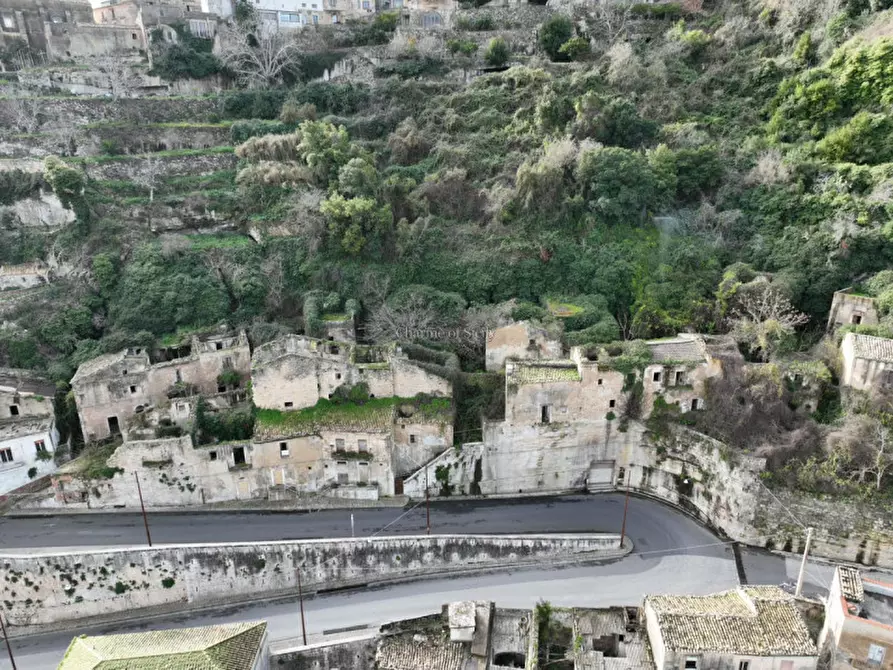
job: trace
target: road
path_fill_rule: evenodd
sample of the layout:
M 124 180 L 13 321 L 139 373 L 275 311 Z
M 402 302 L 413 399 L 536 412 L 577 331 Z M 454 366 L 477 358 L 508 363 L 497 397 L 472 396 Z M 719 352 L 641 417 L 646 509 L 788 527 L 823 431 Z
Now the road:
M 532 607 L 540 598 L 562 606 L 636 605 L 647 593 L 707 593 L 736 586 L 739 582 L 731 548 L 686 516 L 654 501 L 630 498 L 627 530 L 637 546 L 632 555 L 611 564 L 560 569 L 537 569 L 470 577 L 428 581 L 321 596 L 306 603 L 308 632 L 311 636 L 335 629 L 380 623 L 437 611 L 443 603 L 461 599 L 490 599 L 505 607 Z M 437 532 L 491 532 L 617 530 L 623 514 L 623 496 L 604 495 L 435 505 L 431 521 Z M 326 534 L 324 523 L 332 523 L 328 535 L 350 535 L 348 512 L 323 512 L 316 515 L 226 515 L 230 528 L 218 514 L 155 518 L 161 542 L 177 541 L 190 528 L 189 540 L 282 539 Z M 5 546 L 8 537 L 20 545 L 28 542 L 28 528 L 35 534 L 30 540 L 39 547 L 56 538 L 72 545 L 126 543 L 139 540 L 139 519 L 108 515 L 103 517 L 14 520 L 0 521 L 0 535 Z M 93 634 L 261 619 L 268 621 L 272 641 L 288 639 L 299 633 L 297 606 L 292 600 L 220 609 L 212 612 L 168 616 L 141 623 L 122 623 L 77 632 Z M 37 670 L 56 668 L 73 634 L 68 632 L 13 640 L 13 649 L 20 669 Z M 743 557 L 749 583 L 795 582 L 798 562 L 757 552 L 745 552 Z M 357 533 L 376 530 L 401 514 L 399 510 L 355 512 Z M 386 532 L 416 533 L 424 527 L 423 507 L 388 528 Z M 806 591 L 819 592 L 830 577 L 830 568 L 811 566 Z M 0 670 L 11 668 L 0 652 Z M 90 527 L 100 532 L 99 539 L 88 536 Z M 200 525 L 211 522 L 218 536 Z

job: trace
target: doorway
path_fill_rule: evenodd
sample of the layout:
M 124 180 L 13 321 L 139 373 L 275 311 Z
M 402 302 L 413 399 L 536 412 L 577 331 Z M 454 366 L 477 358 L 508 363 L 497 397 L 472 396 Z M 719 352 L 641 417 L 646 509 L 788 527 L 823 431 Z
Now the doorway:
M 117 436 L 121 434 L 121 432 L 118 417 L 116 416 L 112 416 L 107 419 L 109 430 L 111 436 Z

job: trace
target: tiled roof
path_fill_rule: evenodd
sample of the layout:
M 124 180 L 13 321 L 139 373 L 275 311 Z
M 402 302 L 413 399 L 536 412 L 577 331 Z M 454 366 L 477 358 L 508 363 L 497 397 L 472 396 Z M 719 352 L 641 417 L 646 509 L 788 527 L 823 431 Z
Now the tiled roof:
M 112 366 L 121 361 L 125 358 L 126 352 L 127 351 L 123 350 L 118 352 L 102 355 L 85 362 L 80 365 L 75 374 L 71 380 L 71 384 L 81 381 L 95 374 Z
M 847 337 L 853 337 L 853 350 L 856 357 L 861 358 L 885 362 L 893 362 L 893 340 L 889 339 L 859 334 L 848 334 Z
M 527 384 L 565 382 L 570 381 L 579 382 L 581 378 L 576 364 L 568 360 L 560 360 L 554 361 L 544 360 L 525 362 L 517 361 L 513 363 L 513 369 L 510 375 L 515 382 L 522 385 Z
M 466 662 L 470 659 L 469 647 L 460 643 L 452 643 L 447 639 L 437 638 L 430 634 L 424 635 L 402 634 L 382 639 L 376 653 L 376 667 L 382 670 L 464 670 Z
M 846 600 L 850 602 L 862 602 L 864 597 L 864 590 L 860 572 L 856 569 L 844 566 L 841 566 L 837 569 L 840 582 L 841 593 Z
M 778 587 L 770 586 L 745 587 L 707 596 L 649 596 L 645 601 L 655 612 L 664 642 L 668 649 L 691 652 L 724 652 L 762 656 L 813 656 L 818 653 L 792 597 Z
M 263 622 L 249 622 L 236 624 L 156 631 L 141 633 L 74 638 L 57 670 L 252 670 L 255 659 L 262 646 L 267 624 Z
M 706 346 L 702 338 L 694 335 L 681 335 L 675 338 L 648 341 L 647 344 L 652 354 L 652 361 L 657 362 L 700 362 L 706 359 Z

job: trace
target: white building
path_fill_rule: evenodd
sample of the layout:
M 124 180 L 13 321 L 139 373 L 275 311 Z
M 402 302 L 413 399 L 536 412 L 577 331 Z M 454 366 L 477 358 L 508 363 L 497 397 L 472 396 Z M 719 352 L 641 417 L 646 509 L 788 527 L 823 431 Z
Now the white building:
M 732 590 L 705 596 L 648 596 L 644 603 L 645 620 L 656 670 L 698 670 L 719 668 L 725 670 L 816 670 L 818 651 L 793 597 L 776 586 L 744 586 Z
M 54 423 L 52 402 L 55 388 L 46 382 L 28 377 L 20 371 L 2 370 L 0 374 L 0 496 L 27 484 L 35 479 L 55 471 L 54 454 L 59 441 L 59 435 Z
M 855 389 L 865 391 L 890 390 L 893 386 L 893 340 L 849 332 L 845 335 L 840 346 L 842 364 L 841 385 Z

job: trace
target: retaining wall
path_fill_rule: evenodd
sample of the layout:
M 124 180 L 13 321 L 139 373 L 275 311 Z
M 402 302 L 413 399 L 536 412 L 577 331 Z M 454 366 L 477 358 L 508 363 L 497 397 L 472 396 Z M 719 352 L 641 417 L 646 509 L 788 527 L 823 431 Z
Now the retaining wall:
M 0 555 L 3 579 L 0 583 L 0 597 L 10 626 L 25 632 L 34 627 L 119 618 L 123 615 L 233 603 L 297 592 L 297 568 L 301 567 L 303 588 L 309 591 L 336 589 L 411 578 L 431 577 L 472 570 L 507 568 L 533 564 L 602 560 L 621 556 L 619 535 L 559 535 L 491 536 L 442 535 L 242 544 L 187 545 L 28 555 Z

